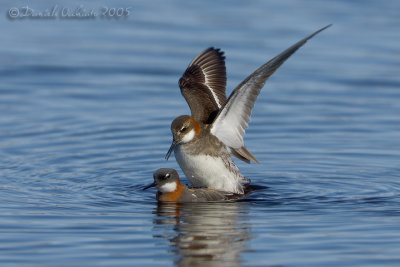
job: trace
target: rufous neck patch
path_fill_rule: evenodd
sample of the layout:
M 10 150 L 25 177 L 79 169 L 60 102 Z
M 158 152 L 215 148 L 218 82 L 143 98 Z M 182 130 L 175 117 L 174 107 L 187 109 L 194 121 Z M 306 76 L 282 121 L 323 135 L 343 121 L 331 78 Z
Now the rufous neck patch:
M 194 127 L 195 133 L 196 131 L 196 136 L 198 136 L 200 134 L 202 129 L 201 128 L 201 127 L 197 121 L 191 117 L 189 117 L 189 119 L 193 125 Z
M 165 202 L 177 202 L 183 193 L 184 187 L 181 183 L 179 179 L 176 182 L 177 186 L 175 191 L 167 193 L 158 192 L 157 195 L 157 197 L 158 201 Z

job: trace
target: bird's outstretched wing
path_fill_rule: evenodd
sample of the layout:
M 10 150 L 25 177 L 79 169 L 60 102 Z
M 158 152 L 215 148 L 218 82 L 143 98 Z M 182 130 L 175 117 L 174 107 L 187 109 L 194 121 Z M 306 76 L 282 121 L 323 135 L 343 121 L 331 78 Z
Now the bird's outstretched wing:
M 244 145 L 243 137 L 249 121 L 254 104 L 259 94 L 267 79 L 293 54 L 310 39 L 320 32 L 331 26 L 330 24 L 305 38 L 290 47 L 263 65 L 259 68 L 236 87 L 228 99 L 224 107 L 220 110 L 211 126 L 210 132 L 214 135 L 227 146 L 233 149 L 237 149 L 243 147 Z
M 210 47 L 198 55 L 190 64 L 179 81 L 179 85 L 181 89 L 182 94 L 186 100 L 191 110 L 192 116 L 196 121 L 205 124 L 211 124 L 220 110 L 225 104 L 227 100 L 226 93 L 226 70 L 224 53 L 218 49 Z M 232 148 L 230 152 L 234 156 L 245 162 L 250 163 L 251 160 L 257 163 L 259 162 L 255 158 L 244 146 L 239 148 Z
M 192 116 L 196 121 L 205 124 L 211 124 L 220 108 L 225 104 L 227 99 L 225 91 L 226 87 L 226 70 L 223 52 L 217 49 L 210 47 L 197 56 L 190 64 L 179 81 L 179 84 L 182 94 L 186 100 L 191 110 Z

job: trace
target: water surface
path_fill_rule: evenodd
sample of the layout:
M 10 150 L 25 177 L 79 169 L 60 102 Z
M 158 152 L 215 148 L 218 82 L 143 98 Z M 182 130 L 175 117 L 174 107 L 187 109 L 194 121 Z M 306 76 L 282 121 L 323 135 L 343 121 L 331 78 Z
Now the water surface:
M 399 5 L 398 1 L 328 2 L 287 0 L 278 3 L 255 1 L 186 3 L 181 1 L 112 1 L 115 7 L 132 7 L 133 13 L 125 19 L 55 20 L 34 19 L 10 20 L 4 15 L 9 8 L 27 5 L 25 1 L 8 1 L 3 5 L 0 53 L 0 262 L 2 266 L 152 266 L 163 265 L 174 266 L 395 266 L 400 264 L 400 90 Z M 246 200 L 238 202 L 189 205 L 157 205 L 154 190 L 142 191 L 142 187 L 151 182 L 153 171 L 161 167 L 179 168 L 173 157 L 168 161 L 163 160 L 171 141 L 169 126 L 175 116 L 190 113 L 176 82 L 192 58 L 211 45 L 225 50 L 228 75 L 228 92 L 259 66 L 292 44 L 329 23 L 335 24 L 307 43 L 272 76 L 257 101 L 245 139 L 246 145 L 260 161 L 259 165 L 238 163 L 241 170 L 255 184 L 267 187 L 251 194 Z M 58 4 L 72 8 L 80 5 L 98 9 L 111 2 L 69 1 Z M 45 0 L 27 3 L 38 10 L 52 7 Z

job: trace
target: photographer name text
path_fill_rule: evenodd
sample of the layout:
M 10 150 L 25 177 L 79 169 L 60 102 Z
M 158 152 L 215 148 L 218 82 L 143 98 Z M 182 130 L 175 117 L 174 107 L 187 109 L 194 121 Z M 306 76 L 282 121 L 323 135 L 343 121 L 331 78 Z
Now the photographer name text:
M 52 7 L 42 10 L 38 10 L 33 8 L 29 6 L 15 7 L 9 8 L 7 11 L 7 17 L 11 20 L 34 19 L 94 19 L 98 18 L 103 19 L 122 19 L 127 18 L 131 15 L 132 11 L 132 7 L 122 7 L 116 8 L 114 7 L 86 8 L 82 6 L 79 6 L 75 8 L 63 7 L 56 5 Z

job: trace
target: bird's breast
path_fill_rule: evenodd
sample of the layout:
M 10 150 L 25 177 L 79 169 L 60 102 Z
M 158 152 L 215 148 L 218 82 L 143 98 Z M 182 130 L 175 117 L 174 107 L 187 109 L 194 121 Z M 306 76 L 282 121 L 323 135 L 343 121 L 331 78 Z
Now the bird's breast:
M 201 153 L 193 153 L 184 145 L 176 146 L 175 153 L 175 157 L 182 170 L 186 176 L 191 182 L 194 187 L 205 187 L 230 192 L 241 193 L 241 182 L 244 178 L 240 173 L 237 167 L 233 162 L 230 156 L 224 151 L 218 156 Z

